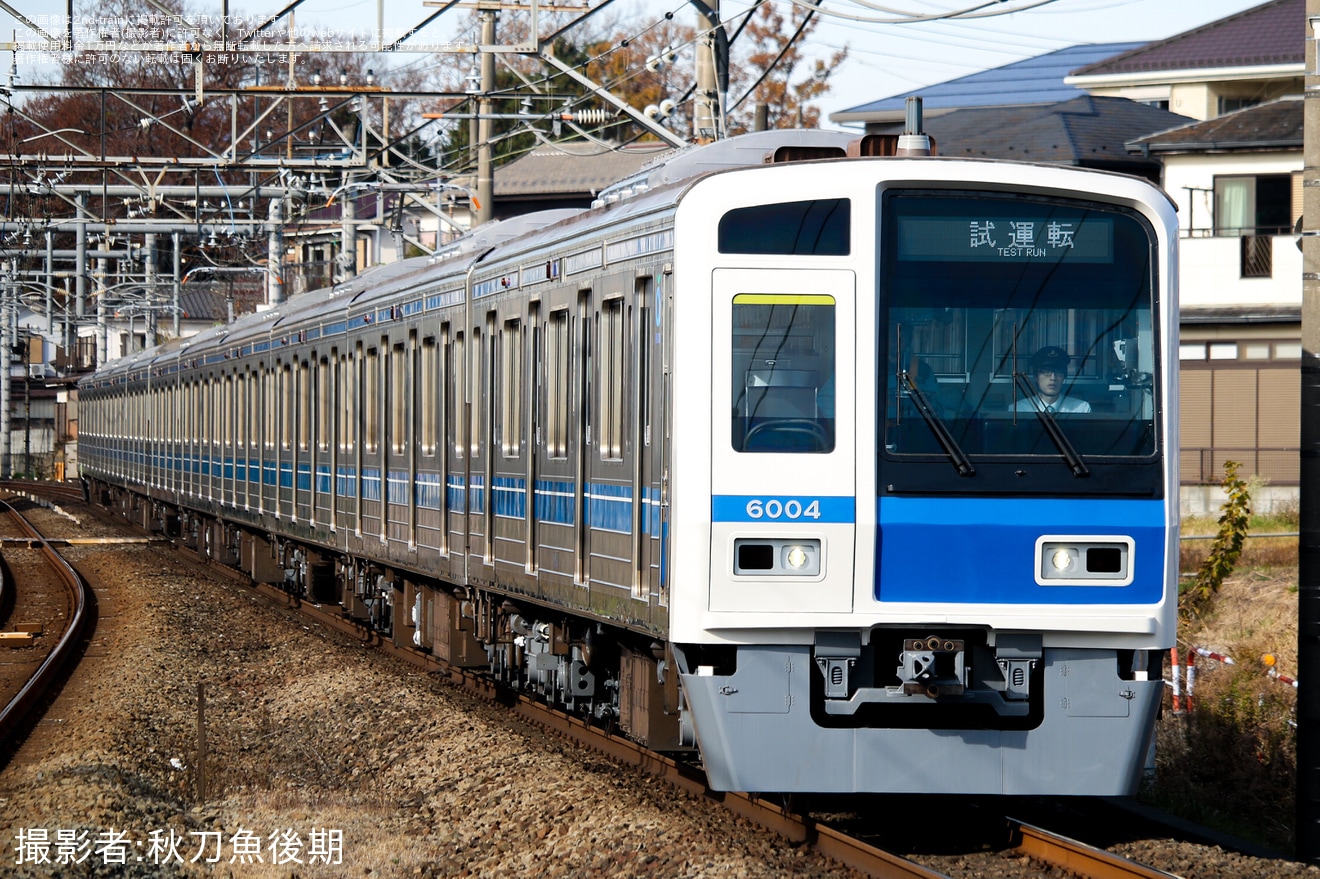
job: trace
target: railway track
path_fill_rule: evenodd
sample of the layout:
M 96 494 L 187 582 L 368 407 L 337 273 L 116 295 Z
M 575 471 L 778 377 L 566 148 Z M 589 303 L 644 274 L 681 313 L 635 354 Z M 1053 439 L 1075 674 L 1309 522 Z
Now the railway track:
M 0 500 L 0 536 L 3 540 L 4 580 L 0 606 L 9 610 L 1 629 L 8 644 L 0 648 L 0 726 L 0 762 L 6 759 L 32 721 L 32 713 L 41 705 L 75 659 L 90 617 L 91 595 L 86 583 L 45 539 L 13 506 Z
M 1009 818 L 1009 828 L 1015 851 L 1033 859 L 1091 879 L 1170 879 L 1174 874 L 1146 866 L 1029 824 Z
M 734 814 L 867 876 L 938 878 L 947 874 L 874 845 L 827 821 L 813 818 L 769 798 L 709 790 L 701 769 L 649 750 L 548 706 L 538 700 L 498 687 L 489 679 L 441 664 L 428 654 L 397 646 L 331 608 L 322 607 L 299 599 L 271 586 L 253 585 L 247 576 L 223 567 L 211 566 L 263 594 L 268 600 L 419 667 L 469 693 L 505 704 L 523 719 L 654 776 L 690 794 L 717 802 Z M 1080 877 L 1166 877 L 1173 875 L 1147 867 L 1021 821 L 1005 818 L 997 837 L 1003 841 L 998 850 L 1006 862 L 1021 860 L 1024 876 L 1040 875 L 1046 863 Z M 38 485 L 21 489 L 56 502 L 75 500 L 65 488 L 64 496 L 51 495 Z M 6 541 L 12 546 L 35 538 L 13 538 Z

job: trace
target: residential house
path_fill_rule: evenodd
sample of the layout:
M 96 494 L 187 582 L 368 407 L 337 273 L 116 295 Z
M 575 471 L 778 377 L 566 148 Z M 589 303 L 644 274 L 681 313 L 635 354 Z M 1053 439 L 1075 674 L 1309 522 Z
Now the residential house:
M 1180 244 L 1181 477 L 1184 486 L 1214 485 L 1222 479 L 1225 460 L 1242 462 L 1244 471 L 1269 482 L 1256 491 L 1267 502 L 1292 497 L 1299 480 L 1302 259 L 1296 231 L 1301 215 L 1303 148 L 1303 99 L 1291 96 L 1135 140 L 1128 146 L 1134 153 L 1162 160 L 1164 189 L 1179 206 Z M 1216 493 L 1183 491 L 1191 510 L 1208 511 L 1218 505 Z

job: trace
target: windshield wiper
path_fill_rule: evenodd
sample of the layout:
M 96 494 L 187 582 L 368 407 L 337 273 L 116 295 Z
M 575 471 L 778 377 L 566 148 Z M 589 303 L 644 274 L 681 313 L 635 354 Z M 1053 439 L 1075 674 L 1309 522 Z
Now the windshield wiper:
M 1075 478 L 1089 477 L 1089 470 L 1078 453 L 1067 438 L 1054 415 L 1042 406 L 1034 402 L 1036 395 L 1023 373 L 1014 373 L 1014 380 L 1018 387 L 1024 394 L 1026 399 L 1033 401 L 1032 408 L 1070 467 Z
M 916 405 L 917 410 L 925 420 L 940 444 L 951 459 L 961 476 L 975 476 L 975 469 L 967 455 L 959 446 L 923 392 L 914 381 L 909 372 L 905 371 L 900 374 L 907 387 L 909 395 Z

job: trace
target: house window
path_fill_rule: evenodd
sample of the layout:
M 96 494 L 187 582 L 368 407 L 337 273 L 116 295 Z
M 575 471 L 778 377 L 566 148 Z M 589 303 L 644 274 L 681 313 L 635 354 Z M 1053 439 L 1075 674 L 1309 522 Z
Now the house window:
M 1256 235 L 1276 235 L 1288 233 L 1292 224 L 1292 177 L 1287 174 L 1267 175 L 1216 176 L 1214 184 L 1215 202 L 1215 234 L 1221 236 Z
M 1223 115 L 1245 109 L 1260 104 L 1259 98 L 1253 97 L 1228 97 L 1220 96 L 1217 101 L 1218 109 L 1217 115 Z
M 1204 343 L 1180 343 L 1179 348 L 1179 361 L 1186 361 L 1191 360 L 1196 361 L 1204 361 L 1206 358 L 1206 347 Z
M 1272 236 L 1288 233 L 1292 223 L 1293 188 L 1291 174 L 1220 176 L 1215 178 L 1215 234 L 1219 236 L 1240 236 L 1240 276 L 1246 278 L 1272 276 Z

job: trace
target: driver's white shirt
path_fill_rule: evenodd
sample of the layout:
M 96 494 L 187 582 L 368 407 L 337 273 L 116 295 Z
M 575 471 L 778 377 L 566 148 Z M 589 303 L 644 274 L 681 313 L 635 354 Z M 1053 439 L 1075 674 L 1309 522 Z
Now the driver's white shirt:
M 1054 413 L 1091 413 L 1091 407 L 1087 401 L 1066 396 L 1062 396 L 1056 399 L 1053 404 L 1045 404 L 1037 395 L 1032 397 L 1019 400 L 1014 407 L 1014 411 L 1028 412 L 1039 410 L 1044 410 Z

